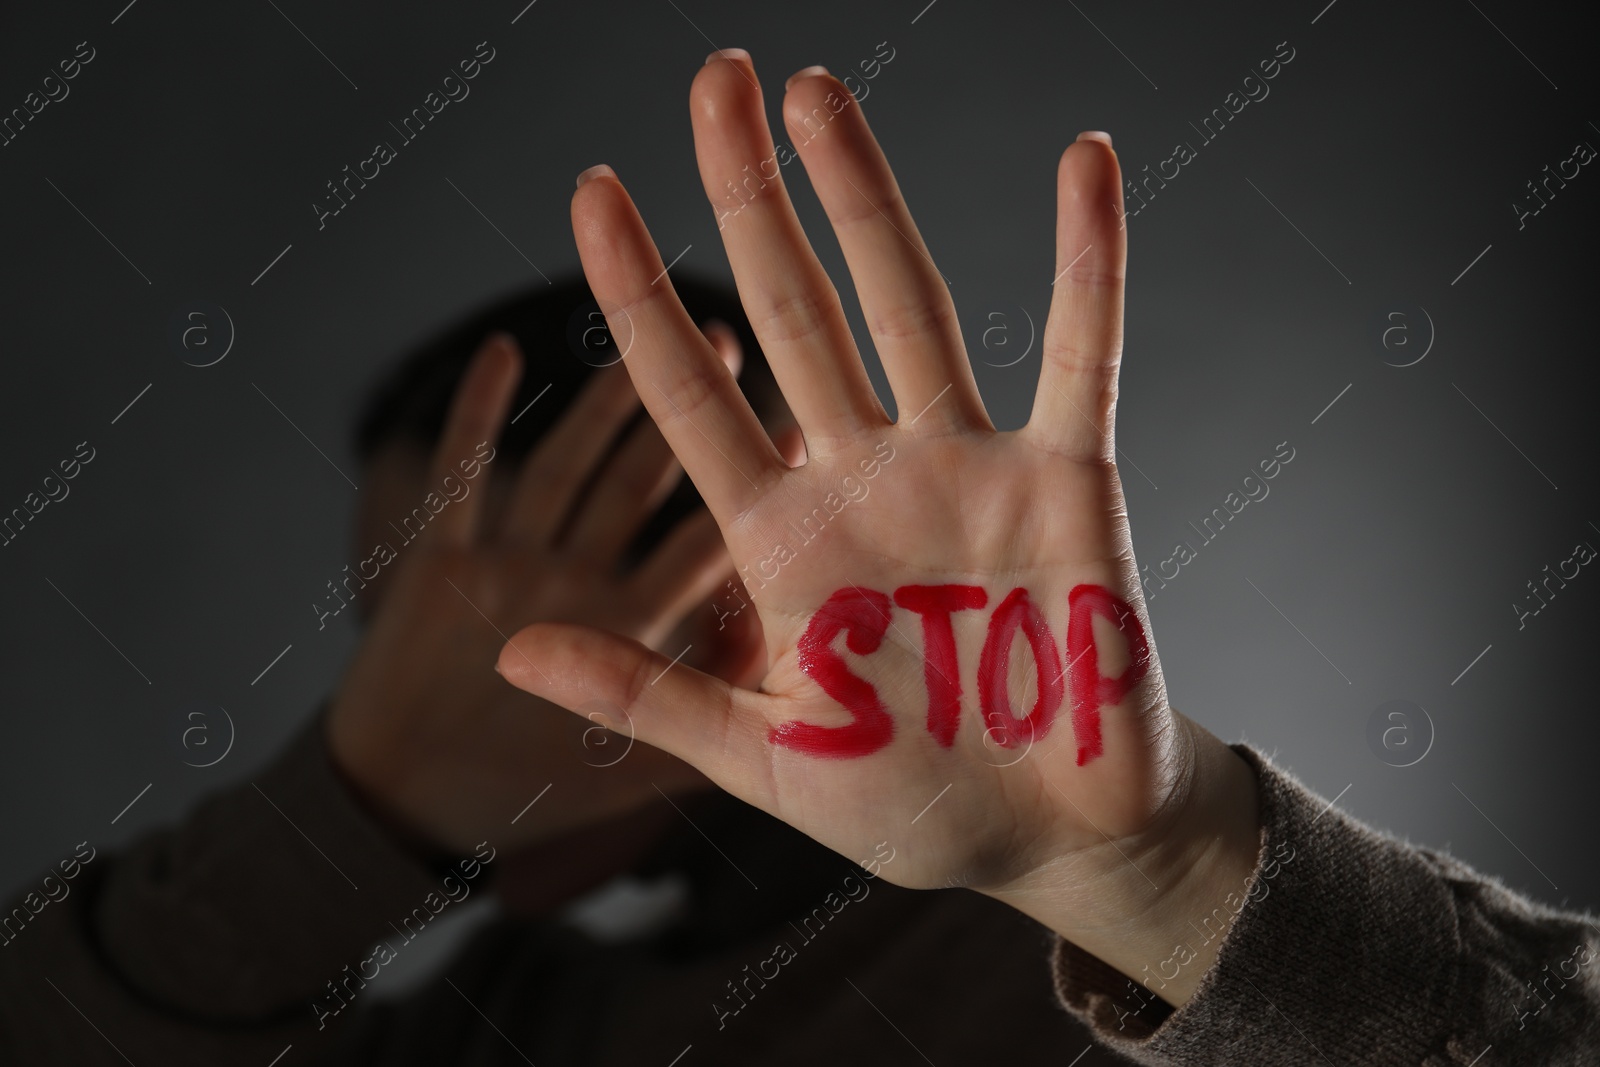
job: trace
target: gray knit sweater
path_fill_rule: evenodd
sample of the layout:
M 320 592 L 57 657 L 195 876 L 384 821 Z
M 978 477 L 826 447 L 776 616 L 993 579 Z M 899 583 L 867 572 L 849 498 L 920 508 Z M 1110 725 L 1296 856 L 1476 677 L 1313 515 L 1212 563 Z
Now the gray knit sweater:
M 1444 856 L 1405 845 L 1355 823 L 1246 747 L 1237 748 L 1258 774 L 1264 828 L 1261 861 L 1251 893 L 1195 918 L 1195 940 L 1221 936 L 1219 956 L 1190 1003 L 1179 1010 L 1010 909 L 969 891 L 902 891 L 724 794 L 685 805 L 695 824 L 670 837 L 640 870 L 684 874 L 691 888 L 689 911 L 655 935 L 603 944 L 568 924 L 501 919 L 480 930 L 438 978 L 403 1000 L 374 1003 L 363 982 L 417 938 L 431 935 L 420 925 L 494 866 L 457 867 L 451 882 L 392 843 L 336 778 L 315 719 L 266 772 L 211 799 L 181 826 L 147 836 L 119 855 L 92 855 L 47 897 L 27 886 L 10 903 L 0 943 L 0 1064 L 96 1065 L 477 1065 L 958 1064 L 1250 1064 L 1600 1064 L 1600 932 L 1586 916 L 1545 909 Z M 1140 974 L 1157 992 L 1189 945 Z

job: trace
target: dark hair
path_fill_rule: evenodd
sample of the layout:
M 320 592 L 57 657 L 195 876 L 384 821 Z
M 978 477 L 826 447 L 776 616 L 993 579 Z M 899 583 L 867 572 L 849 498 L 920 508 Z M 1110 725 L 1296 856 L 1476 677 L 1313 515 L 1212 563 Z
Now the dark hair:
M 519 462 L 495 465 L 497 471 L 513 471 L 561 416 L 591 373 L 618 360 L 620 354 L 584 276 L 560 276 L 553 282 L 498 299 L 453 322 L 402 355 L 390 372 L 370 391 L 360 409 L 353 441 L 357 457 L 365 463 L 386 447 L 401 443 L 429 453 L 441 436 L 448 409 L 470 358 L 490 333 L 501 329 L 515 336 L 524 354 L 525 371 L 509 410 L 509 421 L 496 445 L 497 455 Z M 674 275 L 672 285 L 692 319 L 699 325 L 719 318 L 737 333 L 744 354 L 739 385 L 768 429 L 792 419 L 734 289 L 725 284 L 687 275 Z M 702 501 L 686 477 L 634 540 L 627 557 L 636 560 L 641 551 L 658 540 Z

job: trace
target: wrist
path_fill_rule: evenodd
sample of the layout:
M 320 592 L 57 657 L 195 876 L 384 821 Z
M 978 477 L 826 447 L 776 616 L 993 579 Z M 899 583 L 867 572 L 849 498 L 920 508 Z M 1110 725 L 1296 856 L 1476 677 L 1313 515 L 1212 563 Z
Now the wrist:
M 1249 894 L 1259 865 L 1261 832 L 1255 773 L 1240 756 L 1203 728 L 1174 712 L 1173 721 L 1178 753 L 1187 752 L 1187 773 L 1175 786 L 1167 804 L 1149 829 L 1052 865 L 1050 875 L 1027 886 L 990 894 L 1021 910 L 1171 1004 L 1183 1005 L 1192 995 Z
M 457 852 L 417 826 L 394 807 L 366 771 L 361 760 L 354 757 L 344 743 L 336 707 L 325 716 L 323 724 L 325 745 L 334 775 L 359 810 L 396 849 L 423 866 L 436 870 L 455 859 Z

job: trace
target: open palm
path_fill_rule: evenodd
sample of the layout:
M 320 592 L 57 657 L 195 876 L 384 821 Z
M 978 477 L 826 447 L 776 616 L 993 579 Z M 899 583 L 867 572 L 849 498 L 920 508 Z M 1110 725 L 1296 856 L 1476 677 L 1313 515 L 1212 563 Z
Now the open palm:
M 1121 343 L 1126 235 L 1120 224 L 1120 172 L 1108 139 L 1088 135 L 1066 150 L 1059 165 L 1054 292 L 1034 413 L 1024 429 L 997 433 L 979 399 L 952 303 L 856 101 L 828 74 L 808 71 L 791 79 L 783 113 L 842 248 L 901 416 L 891 421 L 871 388 L 836 292 L 806 239 L 784 187 L 749 57 L 723 53 L 710 58 L 690 93 L 698 162 L 747 313 L 806 439 L 806 461 L 789 467 L 678 300 L 634 203 L 608 167 L 585 173 L 571 208 L 585 275 L 607 316 L 644 403 L 712 510 L 764 627 L 770 670 L 757 692 L 734 688 L 631 641 L 593 629 L 538 624 L 519 632 L 501 653 L 500 668 L 514 683 L 567 708 L 614 706 L 614 725 L 695 765 L 722 787 L 852 858 L 887 840 L 898 858 L 882 875 L 910 887 L 964 885 L 1002 895 L 1064 876 L 1089 884 L 1140 858 L 1140 842 L 1169 818 L 1193 773 L 1193 741 L 1167 701 L 1139 590 L 1111 432 Z

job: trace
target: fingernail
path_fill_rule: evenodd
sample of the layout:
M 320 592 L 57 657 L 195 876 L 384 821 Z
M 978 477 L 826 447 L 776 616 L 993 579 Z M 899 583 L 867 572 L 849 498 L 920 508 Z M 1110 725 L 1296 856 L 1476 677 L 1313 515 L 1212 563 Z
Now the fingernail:
M 705 60 L 706 64 L 719 57 L 725 58 L 731 61 L 739 59 L 750 60 L 750 54 L 743 48 L 731 47 L 717 50 L 709 54 Z
M 1075 139 L 1078 141 L 1099 141 L 1105 144 L 1109 147 L 1112 147 L 1112 138 L 1110 134 L 1104 131 L 1096 131 L 1092 130 L 1080 132 Z
M 577 177 L 576 183 L 579 188 L 586 182 L 593 178 L 604 175 L 615 178 L 615 172 L 607 164 L 599 164 L 582 171 Z
M 785 86 L 786 90 L 792 87 L 796 81 L 807 77 L 829 74 L 825 66 L 819 65 L 813 65 L 797 71 L 787 79 Z
M 501 674 L 503 677 L 503 672 L 497 662 L 493 666 L 494 671 L 498 674 Z

